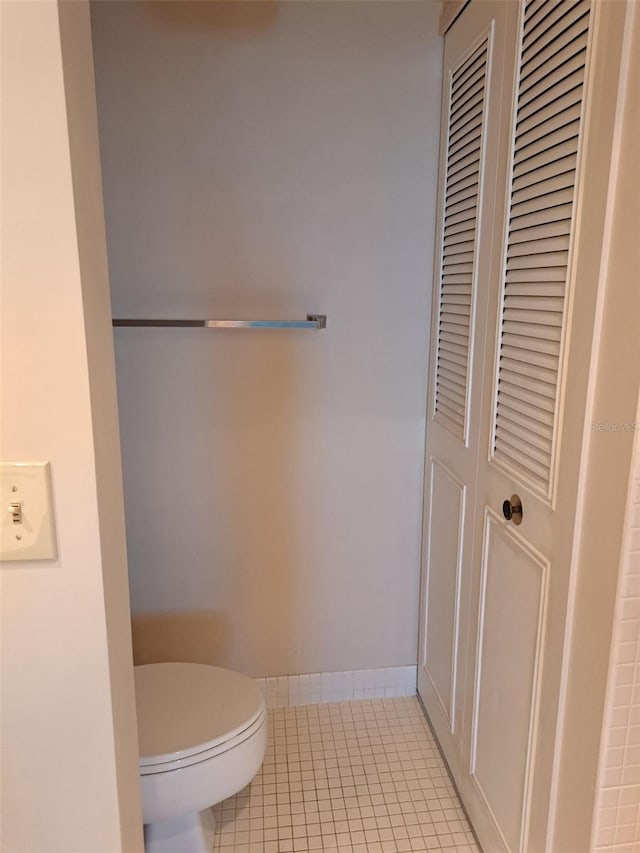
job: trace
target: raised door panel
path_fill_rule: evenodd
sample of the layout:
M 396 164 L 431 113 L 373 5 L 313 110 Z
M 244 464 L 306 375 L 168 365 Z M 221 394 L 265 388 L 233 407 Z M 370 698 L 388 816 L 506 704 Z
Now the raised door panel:
M 466 488 L 450 471 L 432 458 L 429 470 L 429 513 L 426 533 L 428 545 L 427 550 L 426 582 L 427 604 L 425 658 L 425 672 L 453 734 L 456 728 L 455 707 L 459 612 L 460 577 L 464 544 L 464 519 Z
M 470 772 L 477 790 L 493 820 L 506 849 L 514 853 L 523 849 L 526 830 L 530 786 L 529 778 L 536 728 L 548 564 L 524 539 L 505 526 L 501 518 L 490 510 L 486 512 L 481 575 L 480 616 L 478 630 L 478 656 L 474 689 L 473 720 Z

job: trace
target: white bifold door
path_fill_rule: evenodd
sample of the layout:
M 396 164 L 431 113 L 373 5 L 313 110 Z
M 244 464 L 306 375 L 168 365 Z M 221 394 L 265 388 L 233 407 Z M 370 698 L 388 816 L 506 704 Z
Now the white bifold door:
M 612 133 L 601 130 L 616 93 L 597 81 L 613 43 L 604 5 L 580 0 L 471 1 L 445 37 L 438 246 L 434 301 L 425 482 L 425 506 L 419 691 L 485 852 L 545 850 L 574 525 L 597 289 L 597 252 L 605 206 Z

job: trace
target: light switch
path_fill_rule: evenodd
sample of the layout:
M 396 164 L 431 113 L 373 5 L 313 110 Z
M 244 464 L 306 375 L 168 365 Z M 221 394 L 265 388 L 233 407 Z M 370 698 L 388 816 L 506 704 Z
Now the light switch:
M 50 466 L 48 462 L 2 462 L 0 466 L 0 561 L 18 561 L 55 559 L 57 555 L 50 474 Z

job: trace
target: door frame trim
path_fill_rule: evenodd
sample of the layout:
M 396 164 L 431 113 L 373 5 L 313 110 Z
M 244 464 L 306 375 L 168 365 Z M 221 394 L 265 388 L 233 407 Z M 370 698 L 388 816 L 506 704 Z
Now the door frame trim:
M 574 849 L 590 849 L 593 816 L 597 793 L 597 777 L 616 594 L 624 532 L 624 513 L 619 511 L 628 490 L 634 434 L 616 433 L 620 443 L 615 454 L 590 426 L 606 417 L 606 412 L 616 411 L 616 418 L 633 422 L 637 416 L 640 387 L 640 342 L 636 331 L 640 326 L 640 301 L 636 295 L 637 243 L 631 240 L 613 250 L 625 185 L 621 167 L 626 122 L 632 123 L 633 99 L 631 77 L 634 62 L 637 69 L 640 40 L 640 16 L 632 0 L 625 0 L 625 4 L 605 4 L 609 13 L 617 17 L 608 25 L 624 32 L 620 58 L 616 110 L 600 266 L 594 332 L 589 371 L 589 381 L 572 552 L 556 737 L 556 748 L 552 770 L 546 851 L 566 851 L 570 838 Z M 585 715 L 585 685 L 589 687 L 592 705 Z M 610 495 L 619 495 L 618 510 L 612 510 Z M 625 352 L 624 371 L 620 370 L 620 352 Z M 630 137 L 634 134 L 630 126 L 626 130 Z M 602 565 L 616 569 L 602 571 Z

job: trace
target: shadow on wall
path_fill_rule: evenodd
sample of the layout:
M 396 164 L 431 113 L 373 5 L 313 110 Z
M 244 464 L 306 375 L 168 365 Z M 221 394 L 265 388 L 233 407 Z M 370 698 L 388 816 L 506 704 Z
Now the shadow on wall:
M 225 612 L 213 610 L 183 611 L 133 614 L 132 627 L 135 665 L 162 662 L 187 662 L 217 665 L 224 665 L 231 648 L 232 638 L 232 629 L 229 617 Z
M 300 502 L 295 450 L 299 440 L 299 403 L 305 378 L 304 356 L 310 341 L 307 332 L 236 330 L 212 332 L 204 330 L 126 329 L 117 333 L 118 373 L 130 571 L 134 593 L 132 626 L 135 664 L 177 660 L 225 666 L 256 676 L 270 674 L 271 660 L 281 661 L 284 671 L 297 671 L 300 639 L 295 613 L 300 572 L 305 570 L 305 547 L 296 517 Z M 269 316 L 285 316 L 285 308 L 270 308 Z M 238 630 L 238 625 L 251 625 L 251 632 Z
M 251 36 L 269 29 L 273 25 L 278 14 L 279 3 L 275 0 L 262 0 L 262 2 L 237 2 L 237 0 L 217 0 L 217 2 L 193 2 L 193 0 L 170 0 L 170 2 L 146 2 L 143 7 L 155 21 L 173 29 L 200 30 L 210 35 L 218 33 L 225 35 L 231 33 L 236 37 L 244 35 Z

